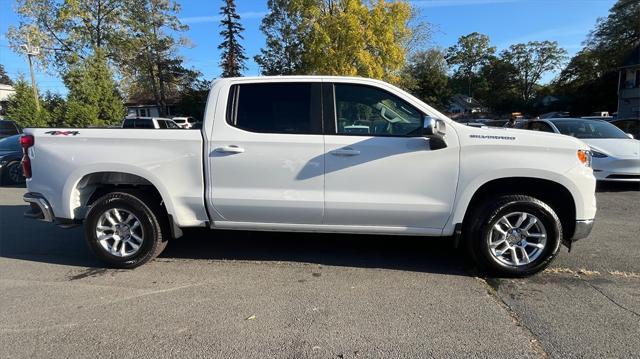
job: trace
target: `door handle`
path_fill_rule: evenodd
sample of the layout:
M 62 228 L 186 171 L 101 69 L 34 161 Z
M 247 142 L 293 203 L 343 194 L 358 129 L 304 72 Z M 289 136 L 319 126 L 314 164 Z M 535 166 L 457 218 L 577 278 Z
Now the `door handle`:
M 338 156 L 355 156 L 360 154 L 361 152 L 358 150 L 357 150 L 347 147 L 348 148 L 344 148 L 336 150 L 329 152 L 333 155 Z
M 240 147 L 236 145 L 227 145 L 229 146 L 225 146 L 218 148 L 215 149 L 215 152 L 222 153 L 244 153 L 245 151 L 245 149 Z

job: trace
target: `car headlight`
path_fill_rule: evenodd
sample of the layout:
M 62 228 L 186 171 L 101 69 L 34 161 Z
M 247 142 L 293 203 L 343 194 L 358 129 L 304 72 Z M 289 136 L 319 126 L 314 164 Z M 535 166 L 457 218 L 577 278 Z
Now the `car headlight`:
M 0 167 L 5 166 L 8 162 L 7 160 L 0 160 Z
M 609 157 L 606 154 L 596 151 L 592 149 L 591 152 L 593 157 L 596 158 L 604 158 Z
M 592 163 L 592 156 L 591 151 L 585 150 L 578 150 L 577 152 L 577 156 L 580 162 L 586 166 L 587 167 L 591 167 Z

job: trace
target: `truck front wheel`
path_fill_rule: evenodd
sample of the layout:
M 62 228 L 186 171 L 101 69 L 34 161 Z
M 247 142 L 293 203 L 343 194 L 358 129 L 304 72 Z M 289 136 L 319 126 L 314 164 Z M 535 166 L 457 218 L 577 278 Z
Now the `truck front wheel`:
M 158 256 L 166 247 L 168 236 L 161 223 L 162 213 L 159 207 L 152 206 L 153 201 L 146 199 L 144 195 L 140 193 L 113 192 L 97 200 L 88 213 L 85 223 L 85 237 L 92 252 L 100 259 L 113 267 L 129 269 L 143 265 Z
M 471 219 L 471 224 L 465 228 L 466 244 L 469 255 L 480 269 L 491 275 L 514 277 L 524 277 L 540 272 L 550 265 L 558 253 L 562 238 L 562 228 L 560 220 L 552 208 L 543 202 L 533 197 L 520 195 L 506 195 L 493 199 L 487 200 L 477 208 Z

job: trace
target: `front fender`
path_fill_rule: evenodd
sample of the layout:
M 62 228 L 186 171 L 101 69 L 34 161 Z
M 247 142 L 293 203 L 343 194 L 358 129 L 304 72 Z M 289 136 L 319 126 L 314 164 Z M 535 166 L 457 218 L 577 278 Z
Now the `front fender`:
M 589 169 L 581 165 L 573 168 L 564 174 L 537 168 L 519 168 L 495 169 L 475 175 L 473 178 L 466 181 L 467 185 L 460 188 L 456 197 L 453 214 L 443 230 L 443 235 L 452 235 L 454 232 L 454 228 L 457 223 L 462 223 L 473 197 L 481 187 L 485 184 L 495 180 L 514 178 L 525 178 L 538 179 L 550 181 L 560 184 L 568 190 L 572 196 L 576 207 L 576 219 L 593 219 L 595 216 L 595 179 Z

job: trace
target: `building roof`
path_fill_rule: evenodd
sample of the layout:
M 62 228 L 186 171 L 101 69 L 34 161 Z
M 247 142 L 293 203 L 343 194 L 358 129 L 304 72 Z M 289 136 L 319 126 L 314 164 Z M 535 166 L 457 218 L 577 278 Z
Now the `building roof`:
M 456 105 L 464 109 L 466 109 L 470 110 L 476 108 L 480 108 L 484 107 L 482 103 L 481 103 L 477 100 L 471 97 L 461 94 L 457 94 L 452 97 L 450 101 L 451 105 Z

